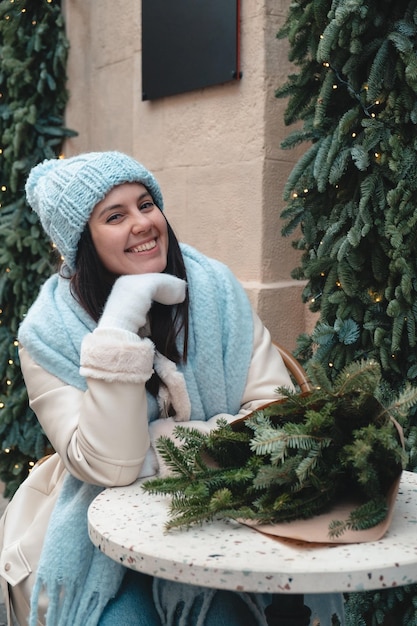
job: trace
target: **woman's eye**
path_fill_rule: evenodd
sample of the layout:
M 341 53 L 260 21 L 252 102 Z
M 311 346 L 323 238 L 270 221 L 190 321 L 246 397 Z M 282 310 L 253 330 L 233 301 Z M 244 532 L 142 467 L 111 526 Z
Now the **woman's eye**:
M 154 204 L 153 201 L 149 200 L 148 200 L 139 205 L 141 206 L 138 208 L 141 210 L 146 210 L 152 208 L 153 208 Z
M 111 215 L 107 218 L 106 222 L 109 223 L 119 220 L 121 218 L 121 214 L 120 213 L 116 213 Z

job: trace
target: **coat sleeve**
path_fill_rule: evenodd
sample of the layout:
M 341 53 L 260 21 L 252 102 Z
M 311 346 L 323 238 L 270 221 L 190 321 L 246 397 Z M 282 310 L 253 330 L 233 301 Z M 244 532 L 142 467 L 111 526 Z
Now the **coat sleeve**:
M 277 387 L 287 387 L 294 390 L 292 381 L 281 356 L 277 348 L 273 345 L 269 331 L 263 324 L 258 316 L 254 311 L 254 338 L 253 351 L 246 386 L 242 400 L 241 409 L 239 413 L 239 417 L 252 411 L 269 402 L 277 400 L 279 397 L 276 392 Z
M 29 397 L 29 402 L 48 438 L 69 472 L 82 481 L 104 486 L 118 486 L 130 484 L 138 477 L 149 446 L 149 440 L 145 383 L 151 374 L 154 350 L 152 342 L 141 339 L 131 332 L 114 329 L 110 332 L 96 330 L 84 339 L 81 355 L 81 370 L 86 378 L 87 390 L 83 391 L 65 383 L 39 366 L 29 355 L 22 345 L 19 352 L 22 370 Z

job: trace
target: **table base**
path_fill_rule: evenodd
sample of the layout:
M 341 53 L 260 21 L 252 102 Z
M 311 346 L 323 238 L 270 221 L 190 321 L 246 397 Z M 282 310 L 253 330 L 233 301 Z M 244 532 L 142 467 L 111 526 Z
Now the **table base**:
M 273 594 L 271 604 L 265 610 L 268 626 L 309 626 L 311 611 L 308 607 L 304 605 L 304 596 L 297 594 L 291 595 L 277 594 Z

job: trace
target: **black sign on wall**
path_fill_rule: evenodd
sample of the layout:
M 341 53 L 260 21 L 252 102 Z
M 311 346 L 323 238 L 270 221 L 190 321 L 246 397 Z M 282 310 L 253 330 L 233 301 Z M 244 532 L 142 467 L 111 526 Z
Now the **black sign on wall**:
M 240 0 L 142 0 L 142 100 L 150 100 L 181 93 L 239 79 L 241 76 L 239 62 L 239 20 Z

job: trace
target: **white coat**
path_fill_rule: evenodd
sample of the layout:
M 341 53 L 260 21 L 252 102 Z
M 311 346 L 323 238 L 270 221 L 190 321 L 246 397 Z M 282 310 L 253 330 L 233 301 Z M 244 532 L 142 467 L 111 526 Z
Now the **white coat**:
M 42 495 L 51 499 L 36 526 L 31 526 L 31 539 L 35 546 L 25 552 L 25 547 L 19 537 L 18 529 L 30 525 L 36 513 L 37 499 L 25 497 L 17 511 L 12 508 L 2 518 L 0 572 L 7 607 L 11 601 L 19 624 L 27 624 L 30 597 L 47 522 L 64 476 L 68 471 L 80 480 L 106 487 L 122 486 L 132 483 L 140 476 L 153 474 L 156 459 L 150 442 L 171 431 L 178 423 L 163 418 L 156 420 L 148 429 L 145 384 L 135 378 L 141 356 L 142 339 L 132 333 L 116 329 L 109 332 L 95 330 L 88 338 L 88 349 L 81 351 L 81 370 L 87 374 L 87 390 L 83 391 L 64 383 L 34 362 L 22 345 L 20 352 L 21 365 L 29 397 L 29 402 L 56 453 L 54 466 L 48 479 L 49 488 Z M 278 399 L 275 391 L 278 386 L 292 387 L 291 380 L 279 353 L 272 343 L 269 332 L 254 312 L 254 337 L 252 357 L 239 413 L 234 416 L 226 416 L 229 421 L 240 418 L 266 403 Z M 192 426 L 205 428 L 215 427 L 218 414 L 206 422 L 193 421 Z M 42 470 L 41 465 L 28 476 L 33 482 Z M 108 352 L 109 342 L 112 346 L 111 359 L 102 359 Z

